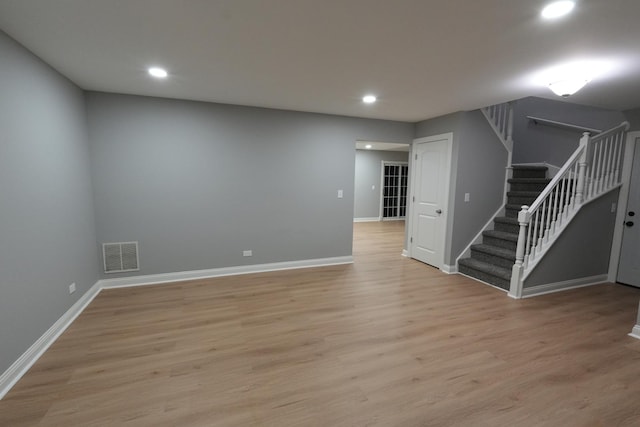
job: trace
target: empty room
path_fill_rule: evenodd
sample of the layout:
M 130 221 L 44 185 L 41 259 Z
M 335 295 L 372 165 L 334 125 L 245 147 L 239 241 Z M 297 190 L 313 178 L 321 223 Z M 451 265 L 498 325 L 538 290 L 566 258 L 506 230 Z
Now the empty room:
M 640 208 L 640 62 L 638 51 L 640 4 L 636 1 L 408 1 L 170 1 L 0 0 L 0 426 L 640 426 L 640 410 L 632 396 L 640 391 L 640 227 L 635 216 Z

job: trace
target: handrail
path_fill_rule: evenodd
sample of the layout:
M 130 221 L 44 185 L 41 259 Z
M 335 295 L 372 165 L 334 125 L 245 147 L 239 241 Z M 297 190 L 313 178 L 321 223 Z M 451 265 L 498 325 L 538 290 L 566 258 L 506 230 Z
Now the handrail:
M 619 125 L 615 127 L 600 133 L 591 137 L 591 142 L 595 142 L 608 137 L 612 135 L 616 134 L 621 131 L 625 132 L 629 129 L 630 125 L 628 121 L 624 121 Z
M 532 121 L 536 124 L 540 123 L 546 125 L 584 132 L 589 132 L 594 134 L 598 134 L 602 132 L 602 130 L 593 128 L 586 127 L 569 123 L 560 122 L 552 120 L 531 116 L 526 116 L 526 118 Z
M 553 178 L 545 188 L 536 199 L 528 208 L 528 212 L 531 213 L 538 209 L 542 202 L 551 192 L 560 180 L 562 180 L 568 169 L 573 165 L 576 160 L 582 153 L 584 147 L 579 147 L 565 163 L 561 169 L 557 172 Z

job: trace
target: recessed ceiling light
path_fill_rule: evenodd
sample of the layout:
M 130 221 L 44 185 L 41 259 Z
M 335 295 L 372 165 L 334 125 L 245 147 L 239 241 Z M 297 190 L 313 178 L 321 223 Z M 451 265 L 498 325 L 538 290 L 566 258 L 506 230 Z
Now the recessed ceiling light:
M 364 146 L 366 147 L 364 148 L 368 149 L 372 149 L 372 145 L 370 144 L 368 144 Z
M 542 17 L 546 19 L 553 19 L 561 17 L 571 12 L 575 6 L 575 2 L 570 0 L 563 0 L 548 4 L 541 12 Z
M 152 67 L 148 69 L 148 73 L 152 76 L 156 78 L 165 78 L 169 75 L 165 69 L 157 67 Z
M 376 96 L 372 95 L 367 95 L 362 98 L 362 100 L 363 102 L 369 104 L 376 102 L 377 99 Z

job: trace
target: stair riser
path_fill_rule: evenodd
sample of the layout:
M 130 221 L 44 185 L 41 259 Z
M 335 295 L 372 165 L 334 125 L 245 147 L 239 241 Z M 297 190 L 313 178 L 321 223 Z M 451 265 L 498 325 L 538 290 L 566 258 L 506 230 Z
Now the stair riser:
M 493 276 L 488 274 L 471 268 L 466 266 L 460 265 L 460 272 L 467 275 L 491 284 L 506 290 L 509 289 L 510 284 L 507 280 Z
M 535 197 L 510 196 L 508 196 L 508 204 L 520 205 L 525 205 L 529 206 L 535 201 Z
M 525 170 L 513 168 L 513 178 L 538 178 L 545 179 L 546 177 L 546 170 Z
M 515 261 L 485 253 L 486 252 L 476 251 L 472 249 L 471 252 L 471 258 L 472 258 L 501 267 L 505 268 L 510 269 L 512 268 Z
M 511 183 L 510 186 L 510 191 L 532 191 L 541 192 L 545 189 L 546 185 L 547 184 L 537 183 Z
M 505 216 L 509 218 L 517 218 L 520 210 L 516 210 L 507 208 L 505 211 Z
M 488 244 L 486 245 L 491 245 L 515 251 L 517 246 L 517 242 L 514 242 L 506 240 L 496 238 L 489 236 L 483 236 L 483 243 Z
M 494 230 L 498 231 L 502 231 L 510 233 L 517 234 L 519 233 L 519 225 L 515 224 L 510 224 L 494 222 Z

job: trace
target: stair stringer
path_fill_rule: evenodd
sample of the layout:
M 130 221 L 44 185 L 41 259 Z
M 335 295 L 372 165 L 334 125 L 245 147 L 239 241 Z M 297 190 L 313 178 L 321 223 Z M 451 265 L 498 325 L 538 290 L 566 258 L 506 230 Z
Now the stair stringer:
M 494 221 L 496 217 L 505 216 L 506 206 L 503 202 L 503 204 L 491 217 L 486 224 L 482 227 L 478 233 L 458 256 L 455 261 L 455 265 L 457 266 L 460 259 L 470 257 L 471 253 L 471 246 L 482 242 L 482 236 L 484 231 L 494 230 Z

